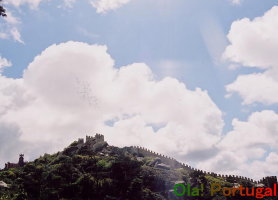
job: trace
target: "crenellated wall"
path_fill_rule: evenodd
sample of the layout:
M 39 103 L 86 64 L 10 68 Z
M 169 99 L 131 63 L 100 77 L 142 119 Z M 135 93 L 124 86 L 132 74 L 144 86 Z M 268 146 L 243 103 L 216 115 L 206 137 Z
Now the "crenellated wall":
M 95 142 L 93 141 L 100 142 L 104 142 L 104 135 L 100 134 L 96 133 L 98 134 L 95 134 L 95 136 L 90 136 L 86 135 L 86 143 Z
M 131 147 L 140 155 L 141 154 L 145 156 L 155 157 L 159 157 L 161 159 L 162 163 L 166 164 L 172 167 L 173 168 L 178 168 L 187 167 L 185 166 L 181 163 L 170 157 L 157 153 L 142 147 L 136 146 Z
M 143 147 L 137 146 L 133 146 L 131 147 L 138 155 L 142 154 L 143 156 L 152 157 L 159 157 L 163 163 L 168 165 L 172 168 L 183 168 L 192 172 L 194 171 L 215 177 L 221 177 L 225 179 L 225 180 L 229 179 L 229 181 L 233 181 L 233 182 L 237 183 L 240 181 L 248 181 L 254 183 L 252 184 L 257 184 L 261 183 L 265 185 L 273 185 L 273 183 L 277 183 L 277 178 L 278 177 L 274 176 L 265 177 L 260 180 L 256 181 L 252 179 L 246 177 L 233 175 L 225 175 L 217 174 L 213 172 L 209 172 L 197 169 L 190 166 L 184 163 L 179 162 L 173 158 L 160 154 Z M 95 137 L 90 136 L 86 136 L 86 143 L 94 141 L 100 142 L 98 141 L 104 141 L 104 135 L 100 134 L 96 134 Z M 83 144 L 84 140 L 81 139 L 77 141 Z
M 265 177 L 260 180 L 256 181 L 252 179 L 246 177 L 233 175 L 223 175 L 205 171 L 194 168 L 188 165 L 177 161 L 173 158 L 160 154 L 150 150 L 143 147 L 137 146 L 132 146 L 133 150 L 138 154 L 140 155 L 141 154 L 148 157 L 159 157 L 163 163 L 168 165 L 172 167 L 173 168 L 183 168 L 191 171 L 195 171 L 208 175 L 215 177 L 221 177 L 225 179 L 230 179 L 230 181 L 234 181 L 235 183 L 241 181 L 245 180 L 246 181 L 252 182 L 253 184 L 257 184 L 262 183 L 265 185 L 273 185 L 273 183 L 277 183 L 277 178 L 278 177 L 274 176 Z

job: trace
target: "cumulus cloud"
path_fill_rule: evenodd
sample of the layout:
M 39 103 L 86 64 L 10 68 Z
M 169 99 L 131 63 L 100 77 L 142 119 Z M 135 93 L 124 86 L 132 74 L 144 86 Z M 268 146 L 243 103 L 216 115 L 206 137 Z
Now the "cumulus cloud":
M 278 171 L 275 166 L 277 161 L 278 137 L 277 138 L 278 128 L 278 114 L 270 110 L 264 110 L 264 111 L 252 113 L 246 121 L 241 121 L 235 118 L 232 123 L 233 127 L 233 130 L 227 133 L 221 141 L 215 146 L 219 149 L 219 153 L 214 157 L 204 162 L 199 163 L 199 166 L 203 168 L 228 174 L 235 174 L 253 177 L 257 179 L 267 175 L 277 175 Z
M 251 104 L 255 102 L 260 102 L 268 105 L 273 104 L 278 102 L 278 85 L 277 81 L 273 78 L 272 79 L 272 75 L 268 76 L 267 73 L 253 73 L 255 74 L 242 75 L 238 76 L 236 80 L 233 83 L 226 86 L 226 90 L 231 94 L 231 93 L 236 92 L 243 98 L 243 104 Z
M 0 86 L 1 102 L 0 121 L 4 120 L 6 124 L 16 125 L 20 134 L 19 138 L 20 142 L 45 145 L 49 147 L 46 151 L 51 152 L 61 149 L 73 140 L 86 134 L 103 133 L 110 144 L 122 146 L 139 145 L 170 155 L 181 158 L 196 151 L 202 151 L 212 148 L 220 139 L 223 125 L 222 114 L 206 92 L 198 88 L 194 90 L 187 89 L 186 85 L 173 78 L 168 77 L 160 81 L 154 80 L 154 75 L 148 66 L 142 63 L 136 63 L 118 68 L 114 68 L 114 61 L 107 52 L 107 47 L 76 42 L 68 42 L 62 44 L 50 46 L 39 55 L 33 61 L 24 72 L 22 79 L 13 79 L 2 76 Z M 39 156 L 33 150 L 32 157 Z M 30 144 L 29 149 L 34 148 Z
M 24 144 L 19 141 L 20 132 L 18 128 L 18 127 L 15 126 L 17 125 L 0 122 L 0 133 L 1 131 L 0 138 L 0 145 L 1 149 L 0 154 L 0 159 L 3 160 L 11 159 L 12 160 L 16 160 L 16 158 L 21 151 L 21 148 L 24 149 Z
M 271 67 L 277 66 L 278 60 L 276 53 L 278 49 L 278 45 L 277 28 L 278 24 L 277 20 L 278 14 L 278 6 L 274 6 L 274 7 L 265 13 L 263 17 L 258 17 L 253 20 L 246 18 L 233 22 L 229 33 L 228 38 L 231 44 L 227 47 L 224 56 L 228 59 L 232 61 L 241 63 L 246 66 L 253 67 L 258 67 L 263 69 L 267 69 Z
M 97 13 L 105 13 L 109 11 L 117 9 L 130 2 L 130 0 L 91 0 L 90 2 L 92 6 L 96 8 L 97 9 Z
M 17 153 L 24 153 L 31 159 L 45 152 L 54 152 L 60 150 L 75 139 L 98 132 L 104 134 L 106 139 L 111 145 L 124 146 L 139 145 L 170 156 L 203 169 L 220 173 L 230 173 L 259 178 L 266 175 L 273 175 L 278 174 L 276 169 L 278 141 L 278 116 L 275 112 L 267 110 L 251 114 L 247 121 L 233 120 L 233 130 L 221 136 L 223 126 L 222 113 L 204 90 L 197 88 L 193 90 L 189 90 L 184 83 L 180 82 L 175 78 L 167 77 L 161 80 L 156 80 L 154 74 L 146 64 L 140 63 L 135 63 L 117 68 L 114 65 L 114 61 L 107 52 L 107 47 L 77 42 L 68 42 L 51 46 L 47 48 L 31 62 L 20 79 L 14 79 L 0 76 L 0 131 L 0 139 L 5 142 L 5 151 L 13 148 L 10 152 L 15 156 L 11 158 L 16 159 Z M 6 161 L 10 157 L 1 155 L 1 160 Z
M 277 144 L 278 138 L 277 136 L 278 128 L 277 124 L 278 120 L 278 115 L 273 111 L 267 110 L 263 110 L 265 111 L 252 113 L 249 117 L 247 122 L 243 122 L 236 119 L 233 120 L 232 124 L 234 128 L 234 131 L 228 133 L 222 141 L 221 144 L 224 147 L 228 147 L 231 149 L 237 150 L 242 147 L 246 147 L 250 148 L 259 146 L 268 145 L 273 148 L 278 148 Z
M 224 53 L 224 58 L 242 65 L 246 67 L 254 67 L 265 71 L 263 72 L 244 75 L 240 75 L 233 83 L 229 84 L 226 88 L 230 94 L 234 92 L 238 93 L 243 99 L 243 103 L 248 104 L 259 102 L 266 104 L 278 103 L 277 89 L 278 87 L 278 59 L 276 53 L 278 50 L 278 33 L 277 29 L 278 25 L 278 6 L 274 6 L 261 17 L 258 17 L 253 20 L 246 18 L 233 22 L 228 37 L 231 44 L 227 47 Z

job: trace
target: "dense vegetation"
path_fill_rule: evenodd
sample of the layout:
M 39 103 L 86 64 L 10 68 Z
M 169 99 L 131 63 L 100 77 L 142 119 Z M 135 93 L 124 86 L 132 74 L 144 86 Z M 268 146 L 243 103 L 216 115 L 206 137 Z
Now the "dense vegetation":
M 32 162 L 27 163 L 24 167 L 5 170 L 0 171 L 0 180 L 10 185 L 10 188 L 0 188 L 0 200 L 54 200 L 58 199 L 87 200 L 140 200 L 191 199 L 224 199 L 255 199 L 253 198 L 231 197 L 225 197 L 219 193 L 211 197 L 209 186 L 212 183 L 218 183 L 223 186 L 232 187 L 233 185 L 232 180 L 230 181 L 215 177 L 206 175 L 197 171 L 188 171 L 182 168 L 176 169 L 162 169 L 153 166 L 153 161 L 158 158 L 146 157 L 142 157 L 138 160 L 138 155 L 134 154 L 129 147 L 121 148 L 101 145 L 96 149 L 92 149 L 88 144 L 77 149 L 78 143 L 74 142 L 63 151 L 52 155 L 46 154 L 37 159 Z M 198 187 L 204 183 L 204 195 L 197 197 L 177 197 L 173 192 L 174 185 L 178 181 Z M 246 182 L 241 182 L 238 184 L 253 186 Z

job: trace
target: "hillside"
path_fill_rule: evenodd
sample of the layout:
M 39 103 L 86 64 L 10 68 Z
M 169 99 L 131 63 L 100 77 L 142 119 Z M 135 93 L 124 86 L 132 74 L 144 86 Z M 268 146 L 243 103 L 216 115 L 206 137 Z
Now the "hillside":
M 256 199 L 252 196 L 248 197 L 240 195 L 239 191 L 235 192 L 234 196 L 229 196 L 225 197 L 221 191 L 215 192 L 211 196 L 211 185 L 214 184 L 222 187 L 232 188 L 240 185 L 251 188 L 258 187 L 268 187 L 273 188 L 273 184 L 277 182 L 276 177 L 270 177 L 258 182 L 243 177 L 227 176 L 223 176 L 194 169 L 175 160 L 138 147 L 128 147 L 120 148 L 108 145 L 104 140 L 102 135 L 97 134 L 95 137 L 86 136 L 86 141 L 80 139 L 74 142 L 62 151 L 52 155 L 46 154 L 31 162 L 27 163 L 22 167 L 4 169 L 0 171 L 0 180 L 4 184 L 8 184 L 9 188 L 0 186 L 0 200 L 26 200 L 54 200 L 58 199 L 87 200 L 162 200 L 193 199 L 211 199 L 215 200 L 236 199 Z M 189 192 L 179 197 L 174 193 L 182 194 L 183 185 L 188 187 L 188 183 L 191 188 L 190 196 L 186 196 Z M 259 199 L 278 199 L 273 194 Z M 175 186 L 179 186 L 174 190 Z

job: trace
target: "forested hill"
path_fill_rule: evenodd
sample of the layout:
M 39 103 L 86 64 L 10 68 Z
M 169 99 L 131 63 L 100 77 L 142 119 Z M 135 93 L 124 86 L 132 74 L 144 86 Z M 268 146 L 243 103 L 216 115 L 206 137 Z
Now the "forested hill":
M 0 180 L 4 184 L 8 184 L 8 188 L 0 185 L 0 200 L 6 199 L 9 200 L 56 200 L 60 199 L 67 200 L 141 200 L 165 200 L 188 199 L 207 199 L 212 200 L 239 199 L 256 199 L 253 197 L 244 197 L 237 192 L 232 196 L 224 196 L 221 191 L 211 194 L 211 185 L 216 184 L 220 187 L 232 188 L 239 185 L 246 187 L 273 187 L 273 182 L 268 181 L 259 185 L 247 180 L 236 180 L 231 177 L 220 177 L 178 166 L 174 167 L 165 162 L 162 158 L 149 154 L 145 154 L 132 147 L 119 148 L 108 145 L 101 134 L 94 137 L 87 137 L 85 143 L 82 138 L 72 143 L 62 151 L 52 155 L 46 154 L 31 162 L 25 164 L 24 167 L 4 169 L 0 171 Z M 196 192 L 186 193 L 181 185 L 190 186 Z M 262 199 L 277 199 L 277 197 L 268 197 Z

